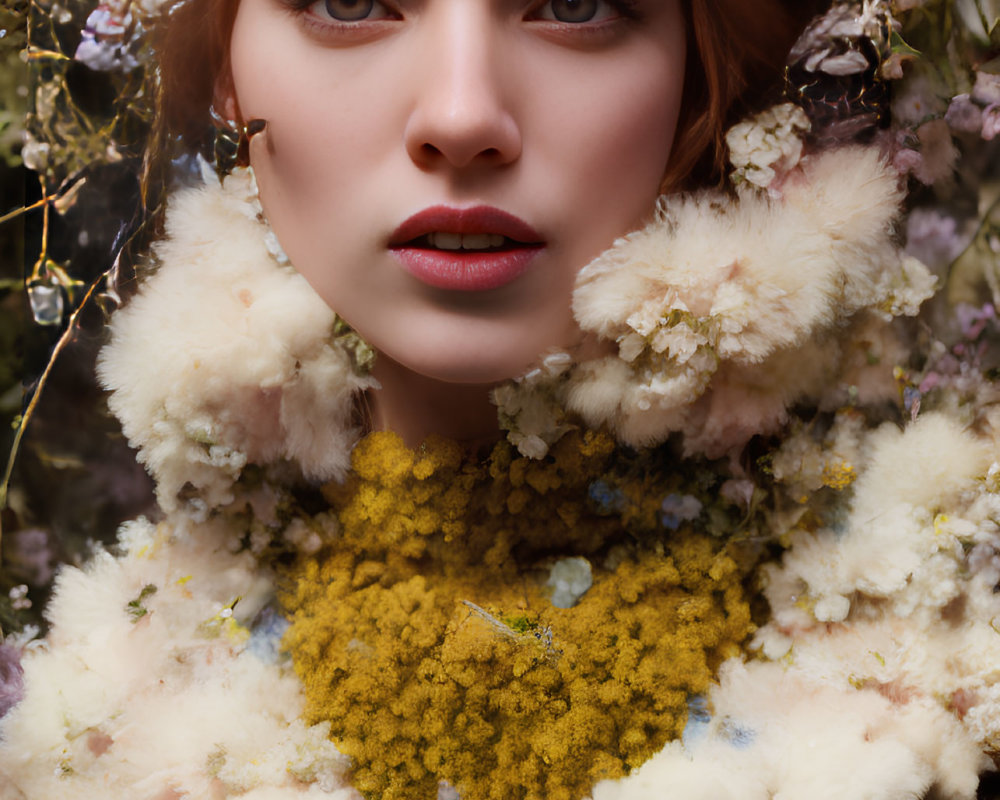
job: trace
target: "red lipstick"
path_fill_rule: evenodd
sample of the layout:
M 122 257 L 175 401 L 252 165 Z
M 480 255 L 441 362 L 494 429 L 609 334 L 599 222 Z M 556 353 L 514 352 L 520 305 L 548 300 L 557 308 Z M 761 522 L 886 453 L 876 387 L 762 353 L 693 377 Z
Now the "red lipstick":
M 388 248 L 404 268 L 422 282 L 437 288 L 461 291 L 482 291 L 498 288 L 511 282 L 525 272 L 534 258 L 546 246 L 541 236 L 528 223 L 506 212 L 485 205 L 459 209 L 446 206 L 434 206 L 417 213 L 402 223 L 391 236 Z

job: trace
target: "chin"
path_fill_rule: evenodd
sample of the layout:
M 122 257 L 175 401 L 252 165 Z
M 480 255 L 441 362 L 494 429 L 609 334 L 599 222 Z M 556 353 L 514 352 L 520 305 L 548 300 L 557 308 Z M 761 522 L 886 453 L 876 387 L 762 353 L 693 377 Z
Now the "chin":
M 427 378 L 444 383 L 461 384 L 494 385 L 526 373 L 538 359 L 540 353 L 533 350 L 530 355 L 526 353 L 505 353 L 499 348 L 488 346 L 473 348 L 462 348 L 453 345 L 449 348 L 433 348 L 419 354 L 411 351 L 400 353 L 378 351 L 381 357 L 387 357 L 408 370 Z
M 417 317 L 396 317 L 399 324 L 379 329 L 359 325 L 354 328 L 375 348 L 381 360 L 388 360 L 395 366 L 428 379 L 451 384 L 496 384 L 526 374 L 548 351 L 570 347 L 581 335 L 570 315 L 555 310 L 546 315 L 522 315 L 515 319 L 501 315 L 485 316 L 421 315 Z

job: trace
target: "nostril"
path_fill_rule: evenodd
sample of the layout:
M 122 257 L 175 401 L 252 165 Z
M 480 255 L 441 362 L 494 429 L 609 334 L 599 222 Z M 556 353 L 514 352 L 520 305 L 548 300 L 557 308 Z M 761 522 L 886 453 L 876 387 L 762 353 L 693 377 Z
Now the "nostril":
M 429 143 L 425 143 L 420 146 L 419 151 L 423 159 L 430 160 L 445 157 L 445 151 L 434 145 Z M 489 147 L 475 154 L 476 157 L 492 162 L 502 158 L 502 153 L 500 149 L 495 147 Z

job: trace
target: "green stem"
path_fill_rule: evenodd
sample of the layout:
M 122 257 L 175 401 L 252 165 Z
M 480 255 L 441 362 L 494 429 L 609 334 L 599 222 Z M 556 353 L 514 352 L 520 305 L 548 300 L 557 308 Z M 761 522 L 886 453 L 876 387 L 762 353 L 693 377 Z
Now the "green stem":
M 97 289 L 107 278 L 110 270 L 102 275 L 89 287 L 80 304 L 70 316 L 66 329 L 57 342 L 42 374 L 38 380 L 32 397 L 22 416 L 16 431 L 0 486 L 0 512 L 7 507 L 8 490 L 16 459 L 24 432 L 36 409 L 44 388 L 59 356 L 72 339 L 75 333 L 80 314 Z M 2 520 L 0 520 L 0 552 L 2 552 Z
M 16 218 L 21 215 L 41 207 L 49 202 L 50 198 L 45 197 L 28 206 L 16 209 L 1 216 L 0 217 L 0 224 L 2 224 Z

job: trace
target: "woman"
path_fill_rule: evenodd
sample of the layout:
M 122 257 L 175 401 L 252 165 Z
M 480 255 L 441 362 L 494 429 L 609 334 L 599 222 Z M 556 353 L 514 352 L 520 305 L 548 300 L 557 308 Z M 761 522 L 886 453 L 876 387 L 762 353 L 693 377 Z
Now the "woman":
M 568 301 L 576 271 L 617 237 L 648 219 L 667 168 L 688 170 L 670 159 L 685 75 L 685 23 L 679 2 L 654 5 L 564 2 L 527 9 L 470 8 L 458 19 L 447 5 L 419 9 L 419 25 L 403 24 L 403 12 L 380 3 L 302 4 L 244 3 L 236 11 L 230 50 L 232 75 L 224 66 L 217 79 L 216 108 L 238 126 L 253 118 L 268 122 L 250 152 L 266 212 L 291 259 L 317 292 L 368 340 L 381 356 L 374 370 L 383 390 L 371 396 L 375 426 L 399 431 L 414 446 L 430 431 L 463 439 L 496 437 L 496 422 L 487 387 L 524 371 L 544 349 L 570 346 L 578 335 Z M 697 76 L 689 89 L 681 157 L 688 163 L 721 132 L 722 116 L 736 87 L 720 86 L 709 109 L 695 98 L 704 80 Z M 508 238 L 501 255 L 475 262 L 469 253 L 451 263 L 421 240 L 428 225 Z M 746 48 L 782 50 L 787 27 L 780 7 L 761 8 L 776 30 L 747 35 Z M 473 218 L 509 211 L 518 221 L 466 220 L 461 214 L 485 204 Z M 348 248 L 345 232 L 370 232 Z M 693 41 L 692 70 L 700 76 L 699 55 Z M 270 195 L 296 200 L 268 207 Z M 741 78 L 715 74 L 714 82 L 736 82 Z M 289 54 L 281 59 L 261 56 L 274 51 Z M 704 20 L 699 28 L 721 38 Z M 331 148 L 331 140 L 358 146 Z
M 944 416 L 926 416 L 905 432 L 875 425 L 893 413 L 906 330 L 891 319 L 916 313 L 934 279 L 892 241 L 901 197 L 898 173 L 877 149 L 849 146 L 801 155 L 807 116 L 785 104 L 730 134 L 734 165 L 745 184 L 738 202 L 721 192 L 656 201 L 657 194 L 719 174 L 724 127 L 745 87 L 788 46 L 784 13 L 772 3 L 451 0 L 189 3 L 162 22 L 162 145 L 177 133 L 196 148 L 209 105 L 241 135 L 240 156 L 251 167 L 172 196 L 143 289 L 117 316 L 100 368 L 114 410 L 157 482 L 164 520 L 125 525 L 120 558 L 99 554 L 87 570 L 63 571 L 47 646 L 25 655 L 25 698 L 3 719 L 2 786 L 15 797 L 283 797 L 297 794 L 384 797 L 822 797 L 971 797 L 997 727 L 990 631 L 994 492 L 989 412 L 978 414 L 975 436 Z M 835 11 L 811 31 L 828 47 L 807 68 L 864 84 L 884 11 Z M 849 119 L 871 137 L 879 107 Z M 933 452 L 937 460 L 899 476 L 897 466 Z M 950 664 L 945 652 L 961 647 L 965 663 Z

